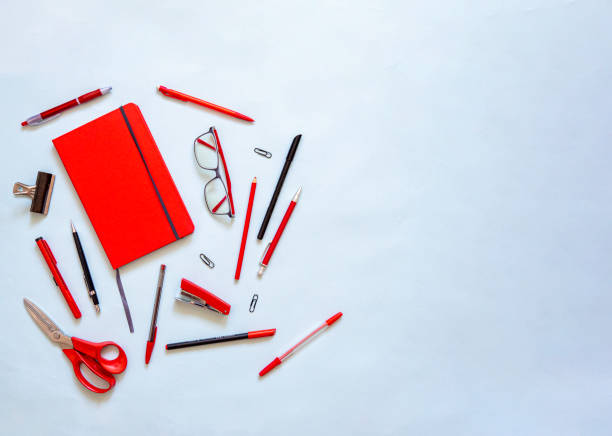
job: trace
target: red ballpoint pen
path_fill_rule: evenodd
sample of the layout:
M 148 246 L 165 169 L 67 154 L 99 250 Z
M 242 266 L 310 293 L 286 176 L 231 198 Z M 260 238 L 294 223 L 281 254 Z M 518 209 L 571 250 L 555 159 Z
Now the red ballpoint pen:
M 150 328 L 149 336 L 147 341 L 145 357 L 145 363 L 148 364 L 150 360 L 153 349 L 155 343 L 157 330 L 157 320 L 161 295 L 165 273 L 166 265 L 162 264 L 160 267 L 160 273 L 159 271 L 158 281 L 153 311 Z
M 20 124 L 23 126 L 35 126 L 58 116 L 64 111 L 73 107 L 91 100 L 95 98 L 106 94 L 111 91 L 112 87 L 105 87 L 92 91 L 60 105 L 28 118 L 28 119 Z
M 81 317 L 81 313 L 58 269 L 56 260 L 47 242 L 41 237 L 40 237 L 35 240 L 51 272 L 55 283 L 59 288 L 65 299 L 74 317 L 77 319 Z
M 175 90 L 170 89 L 164 86 L 159 86 L 159 90 L 163 95 L 177 99 L 182 101 L 186 101 L 194 103 L 225 114 L 230 116 L 250 122 L 254 122 L 255 121 L 251 118 L 235 111 L 203 100 Z
M 242 266 L 245 248 L 249 229 L 250 221 L 254 199 L 257 184 L 257 180 L 255 176 L 252 182 L 251 187 L 245 220 L 242 237 L 237 264 L 235 275 L 235 280 L 239 280 Z
M 262 370 L 260 371 L 259 375 L 262 376 L 266 374 L 274 368 L 282 363 L 286 359 L 290 357 L 296 350 L 314 337 L 330 326 L 335 322 L 343 315 L 342 312 L 338 312 L 327 320 L 321 325 L 313 331 L 291 348 L 282 355 L 276 358 Z
M 299 199 L 301 192 L 302 188 L 300 187 L 294 196 L 281 222 L 273 239 L 267 247 L 262 260 L 260 263 L 260 268 L 257 275 L 262 275 L 265 270 L 280 239 L 288 222 L 297 203 Z

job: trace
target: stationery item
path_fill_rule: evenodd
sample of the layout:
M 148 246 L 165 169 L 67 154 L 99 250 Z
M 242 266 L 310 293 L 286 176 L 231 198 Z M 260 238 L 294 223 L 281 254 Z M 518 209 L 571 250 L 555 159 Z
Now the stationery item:
M 180 294 L 176 296 L 176 300 L 194 305 L 200 307 L 209 309 L 224 315 L 228 315 L 231 309 L 231 305 L 210 292 L 190 281 L 183 278 L 181 282 L 181 289 Z
M 215 172 L 215 177 L 206 183 L 204 190 L 204 195 L 205 203 L 209 212 L 215 215 L 227 215 L 230 219 L 235 215 L 233 198 L 231 188 L 231 182 L 227 165 L 217 130 L 213 125 L 208 131 L 197 137 L 194 141 L 194 154 L 196 161 L 200 168 Z M 220 167 L 221 162 L 223 165 L 224 175 L 227 186 L 221 176 Z
M 42 237 L 38 237 L 35 241 L 44 259 L 48 266 L 56 285 L 60 290 L 74 317 L 77 319 L 81 317 L 81 313 L 68 288 L 57 266 L 57 262 L 47 242 Z
M 300 187 L 294 196 L 282 220 L 272 241 L 269 243 L 264 252 L 263 258 L 259 265 L 261 265 L 257 275 L 261 276 L 267 267 L 277 245 L 292 214 L 294 209 L 297 204 L 302 188 Z
M 83 271 L 85 283 L 86 288 L 91 299 L 94 305 L 96 312 L 100 312 L 99 302 L 98 298 L 91 275 L 85 255 L 81 244 L 80 239 L 72 221 L 71 220 L 71 225 L 72 233 L 75 244 L 81 265 Z
M 213 267 L 214 269 L 215 265 L 213 261 L 203 253 L 200 253 L 200 258 L 205 265 L 212 269 Z
M 23 126 L 33 126 L 38 125 L 44 122 L 57 117 L 64 111 L 81 104 L 106 94 L 110 92 L 112 88 L 110 86 L 92 91 L 60 105 L 28 118 L 28 119 L 20 124 Z
M 251 301 L 249 309 L 249 312 L 253 313 L 255 310 L 258 300 L 258 294 L 254 294 Z
M 74 373 L 81 384 L 92 392 L 103 393 L 111 389 L 116 383 L 114 375 L 121 373 L 127 368 L 127 357 L 123 349 L 114 342 L 108 341 L 96 343 L 65 335 L 61 329 L 36 305 L 28 299 L 24 298 L 24 306 L 34 321 L 51 340 L 59 345 L 66 356 L 72 362 Z M 93 384 L 85 378 L 81 371 L 81 365 L 85 365 L 93 373 L 109 385 L 105 388 L 101 388 Z M 117 350 L 118 354 L 114 359 L 107 359 L 102 356 L 102 352 L 106 347 Z
M 235 275 L 235 280 L 239 280 L 241 271 L 248 232 L 249 230 L 250 220 L 253 204 L 257 184 L 257 180 L 255 176 L 252 182 L 249 197 L 247 209 L 240 248 Z
M 250 122 L 254 122 L 254 120 L 249 117 L 232 110 L 223 107 L 191 96 L 178 91 L 173 90 L 165 87 L 166 86 L 159 86 L 159 90 L 163 95 L 183 101 L 189 102 L 206 107 L 213 110 L 223 113 L 230 116 Z
M 13 194 L 16 196 L 26 196 L 31 198 L 32 200 L 29 212 L 40 213 L 47 216 L 55 180 L 55 175 L 49 173 L 38 171 L 37 175 L 36 184 L 31 186 L 18 182 L 14 183 L 13 190 Z
M 205 345 L 223 342 L 246 339 L 254 339 L 264 337 L 273 336 L 276 332 L 276 328 L 273 329 L 263 330 L 224 336 L 188 341 L 172 343 L 166 345 L 166 350 L 171 350 L 202 345 Z
M 130 333 L 134 333 L 133 321 L 132 320 L 130 310 L 120 276 L 119 269 L 115 269 L 115 277 L 118 289 L 126 317 Z
M 112 267 L 116 269 L 157 249 L 177 240 L 193 232 L 194 227 L 191 219 L 138 106 L 133 103 L 129 103 L 53 140 L 56 149 L 102 245 Z
M 269 152 L 260 148 L 254 148 L 254 152 L 259 155 L 264 157 L 268 158 L 268 159 L 272 157 L 272 154 Z
M 301 134 L 295 137 L 292 142 L 279 178 L 262 223 L 257 236 L 257 239 L 262 240 L 266 231 L 270 219 L 287 174 L 301 139 Z
M 191 219 L 138 106 L 129 103 L 53 140 L 56 149 L 91 222 L 110 263 L 115 270 L 128 263 L 192 233 L 194 228 Z M 122 301 L 130 326 L 129 309 L 123 292 Z M 118 287 L 121 295 L 120 275 L 117 271 Z
M 259 372 L 259 376 L 263 376 L 280 364 L 286 359 L 290 357 L 300 347 L 320 333 L 325 330 L 335 322 L 343 315 L 342 312 L 338 312 L 338 313 L 334 315 L 300 341 L 281 356 L 277 357 L 269 364 L 263 369 Z
M 157 320 L 162 289 L 165 273 L 166 266 L 163 263 L 160 268 L 155 299 L 150 328 L 149 335 L 146 347 L 145 363 L 148 364 L 152 353 L 155 342 L 157 330 Z

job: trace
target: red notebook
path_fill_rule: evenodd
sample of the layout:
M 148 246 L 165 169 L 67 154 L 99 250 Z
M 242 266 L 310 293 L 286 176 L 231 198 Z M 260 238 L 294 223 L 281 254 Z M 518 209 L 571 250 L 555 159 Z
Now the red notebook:
M 116 269 L 161 247 L 192 233 L 194 226 L 190 217 L 139 108 L 134 103 L 129 103 L 53 140 L 56 149 L 112 266 Z

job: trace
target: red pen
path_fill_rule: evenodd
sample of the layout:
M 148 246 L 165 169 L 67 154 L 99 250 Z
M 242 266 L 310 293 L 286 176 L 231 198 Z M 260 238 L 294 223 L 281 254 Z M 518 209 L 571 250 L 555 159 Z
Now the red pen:
M 55 283 L 59 288 L 65 299 L 74 317 L 77 319 L 81 317 L 81 313 L 68 288 L 57 266 L 57 262 L 49 246 L 42 236 L 35 240 L 51 272 Z
M 266 374 L 274 368 L 282 363 L 286 359 L 292 355 L 297 349 L 303 345 L 308 341 L 321 332 L 326 329 L 339 319 L 343 315 L 342 312 L 338 312 L 327 320 L 321 325 L 317 328 L 295 345 L 282 355 L 276 358 L 262 370 L 260 371 L 259 375 L 262 376 Z
M 254 199 L 255 192 L 257 184 L 257 180 L 255 176 L 252 182 L 251 187 L 245 221 L 239 253 L 235 275 L 235 280 L 239 280 L 243 261 L 245 247 L 249 229 L 250 220 Z
M 264 257 L 260 263 L 261 266 L 257 274 L 261 276 L 265 270 L 280 239 L 296 205 L 299 199 L 301 192 L 302 188 L 300 187 L 294 196 L 282 220 L 272 241 L 268 245 L 264 253 Z
M 92 91 L 60 105 L 28 118 L 28 119 L 20 124 L 23 126 L 33 126 L 38 125 L 53 118 L 58 117 L 64 111 L 73 107 L 81 104 L 103 95 L 104 95 L 111 91 L 112 87 L 105 87 Z
M 152 353 L 155 342 L 157 330 L 157 320 L 161 295 L 165 273 L 166 266 L 163 263 L 160 267 L 160 273 L 159 271 L 158 281 L 153 311 L 150 327 L 149 337 L 147 341 L 145 357 L 145 363 L 148 364 Z
M 177 99 L 182 101 L 186 101 L 194 103 L 225 114 L 236 118 L 251 122 L 255 121 L 251 118 L 239 113 L 233 110 L 229 109 L 223 107 L 210 102 L 205 101 L 200 99 L 183 93 L 178 91 L 167 88 L 164 86 L 159 86 L 159 90 L 163 95 Z

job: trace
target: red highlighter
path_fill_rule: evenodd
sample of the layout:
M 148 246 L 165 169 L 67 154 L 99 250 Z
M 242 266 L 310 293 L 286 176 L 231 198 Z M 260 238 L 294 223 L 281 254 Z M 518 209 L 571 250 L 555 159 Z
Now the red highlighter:
M 49 268 L 55 283 L 59 288 L 67 303 L 74 317 L 77 319 L 81 317 L 81 313 L 68 288 L 57 266 L 57 262 L 49 246 L 42 236 L 35 240 Z

